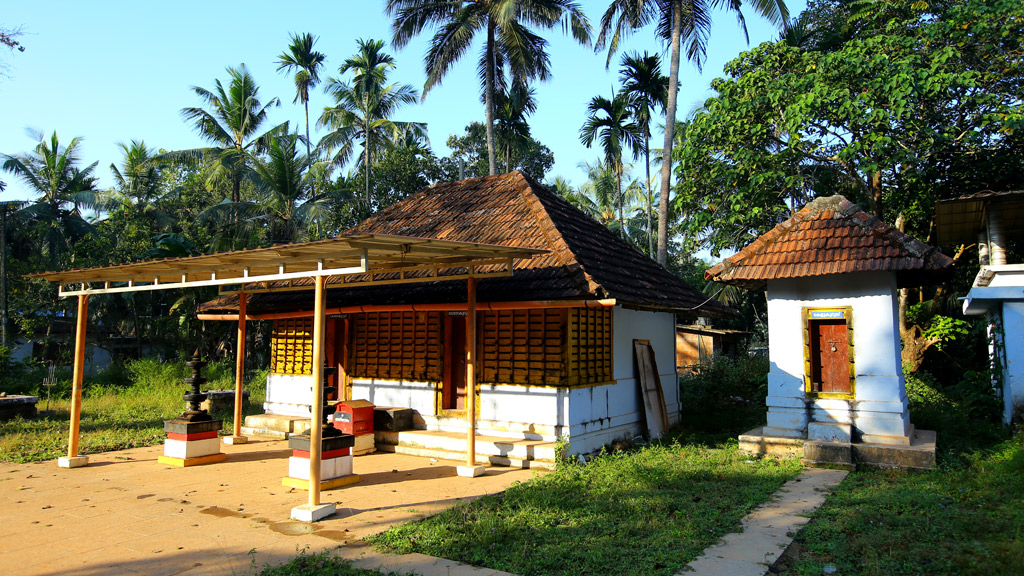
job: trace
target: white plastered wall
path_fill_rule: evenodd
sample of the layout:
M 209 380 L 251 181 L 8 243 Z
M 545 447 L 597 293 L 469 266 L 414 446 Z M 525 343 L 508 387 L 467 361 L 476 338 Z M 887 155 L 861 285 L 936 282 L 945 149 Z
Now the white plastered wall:
M 852 423 L 855 438 L 873 442 L 898 443 L 909 434 L 910 425 L 901 360 L 897 318 L 898 310 L 895 275 L 883 272 L 866 272 L 769 281 L 767 291 L 769 334 L 768 422 L 763 434 L 769 436 L 806 437 L 808 422 Z M 852 307 L 855 371 L 854 400 L 807 398 L 804 386 L 804 317 L 804 307 Z
M 645 417 L 635 373 L 633 339 L 645 339 L 651 341 L 660 375 L 670 421 L 673 425 L 679 418 L 678 389 L 675 370 L 675 319 L 672 313 L 628 310 L 617 306 L 613 310 L 613 384 L 573 388 L 492 384 L 481 384 L 478 429 L 481 434 L 553 441 L 561 437 L 569 438 L 573 453 L 588 452 L 619 438 L 631 437 L 644 431 Z M 429 429 L 464 430 L 464 421 L 436 414 L 436 384 L 429 382 L 410 382 L 357 378 L 352 381 L 352 399 L 366 399 L 375 405 L 411 407 L 422 417 L 421 424 Z M 273 375 L 268 377 L 266 410 L 272 413 L 309 416 L 308 398 L 311 394 L 310 377 Z M 301 404 L 300 397 L 306 398 L 305 404 Z

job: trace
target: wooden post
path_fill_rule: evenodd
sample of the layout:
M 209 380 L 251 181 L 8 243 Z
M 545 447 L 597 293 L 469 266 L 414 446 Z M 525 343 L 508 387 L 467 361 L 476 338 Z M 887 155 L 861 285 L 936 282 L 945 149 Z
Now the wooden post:
M 310 429 L 310 454 L 309 499 L 308 503 L 311 509 L 319 505 L 320 496 L 322 433 L 323 391 L 323 378 L 326 316 L 325 311 L 325 294 L 326 276 L 316 276 L 315 281 L 315 308 L 313 334 L 312 379 L 312 399 Z
M 245 355 L 246 325 L 246 316 L 247 296 L 243 291 L 239 296 L 239 312 L 237 332 L 236 367 L 236 374 L 234 404 L 234 418 L 233 435 L 224 441 L 231 444 L 242 444 L 246 442 L 246 438 L 241 433 L 242 420 L 243 386 Z
M 475 477 L 483 474 L 484 466 L 476 466 L 475 438 L 476 426 L 476 392 L 475 385 L 476 327 L 477 322 L 476 305 L 476 278 L 471 277 L 467 280 L 468 300 L 466 323 L 466 376 L 465 380 L 466 390 L 467 418 L 467 461 L 466 466 L 457 468 L 459 476 Z
M 80 294 L 78 298 L 78 309 L 76 323 L 75 351 L 72 380 L 73 387 L 72 392 L 68 450 L 68 457 L 58 459 L 58 466 L 66 468 L 72 468 L 84 466 L 88 463 L 87 457 L 78 456 L 80 419 L 84 370 L 84 362 L 88 305 L 88 295 Z

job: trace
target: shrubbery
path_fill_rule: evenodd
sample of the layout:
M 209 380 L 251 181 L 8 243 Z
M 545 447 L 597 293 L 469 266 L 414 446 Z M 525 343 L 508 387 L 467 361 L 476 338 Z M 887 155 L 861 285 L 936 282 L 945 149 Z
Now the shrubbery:
M 681 375 L 679 381 L 681 412 L 681 425 L 686 432 L 719 436 L 726 438 L 733 437 L 752 428 L 763 424 L 766 412 L 767 380 L 769 361 L 763 357 L 745 357 L 734 360 L 719 358 L 715 362 L 703 365 L 695 372 Z

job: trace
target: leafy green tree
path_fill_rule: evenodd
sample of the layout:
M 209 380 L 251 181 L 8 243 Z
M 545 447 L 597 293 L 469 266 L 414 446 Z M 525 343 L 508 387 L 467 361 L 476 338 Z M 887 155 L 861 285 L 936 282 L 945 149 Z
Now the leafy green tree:
M 414 37 L 430 27 L 437 30 L 430 42 L 424 61 L 427 78 L 423 91 L 425 97 L 431 88 L 438 84 L 467 51 L 478 33 L 486 35 L 477 68 L 483 85 L 488 168 L 488 175 L 497 174 L 496 143 L 494 129 L 498 84 L 506 77 L 525 85 L 534 80 L 546 80 L 550 73 L 547 41 L 532 31 L 528 26 L 550 30 L 560 23 L 580 44 L 589 45 L 591 27 L 580 6 L 571 0 L 387 0 L 385 11 L 388 16 L 393 16 L 393 44 L 401 49 Z
M 287 123 L 273 127 L 260 135 L 259 130 L 266 123 L 269 107 L 281 105 L 276 96 L 263 105 L 259 98 L 259 87 L 243 63 L 239 68 L 230 67 L 226 69 L 231 81 L 226 89 L 220 80 L 215 80 L 215 87 L 212 91 L 194 85 L 192 89 L 208 108 L 190 107 L 181 109 L 181 114 L 186 120 L 194 123 L 194 127 L 201 137 L 212 143 L 213 147 L 179 151 L 171 154 L 168 158 L 202 158 L 212 161 L 212 169 L 207 180 L 208 186 L 219 180 L 226 179 L 231 183 L 231 202 L 240 202 L 242 182 L 251 166 L 255 156 L 262 151 L 269 136 L 280 131 Z
M 588 117 L 580 131 L 580 141 L 590 148 L 595 140 L 599 138 L 604 154 L 604 164 L 612 169 L 615 174 L 620 233 L 624 234 L 623 199 L 622 179 L 624 170 L 623 159 L 623 148 L 627 147 L 633 152 L 634 160 L 643 148 L 643 133 L 632 117 L 632 103 L 626 94 L 622 93 L 613 95 L 611 99 L 599 96 L 592 98 L 588 106 Z
M 383 51 L 384 41 L 358 39 L 359 52 L 339 66 L 339 74 L 353 73 L 352 84 L 336 78 L 330 78 L 326 90 L 335 99 L 335 106 L 326 108 L 317 124 L 331 130 L 321 141 L 320 146 L 328 151 L 333 165 L 342 166 L 351 158 L 356 143 L 362 144 L 361 162 L 364 179 L 364 213 L 368 216 L 371 209 L 371 182 L 374 159 L 403 136 L 406 130 L 426 130 L 422 124 L 395 121 L 390 118 L 403 106 L 415 103 L 419 94 L 410 84 L 388 83 L 388 71 L 395 67 L 394 58 Z
M 652 114 L 659 107 L 663 113 L 667 102 L 668 86 L 668 78 L 661 73 L 660 57 L 645 52 L 642 56 L 637 53 L 623 55 L 620 65 L 620 80 L 623 84 L 622 91 L 629 98 L 632 105 L 632 115 L 643 135 L 643 151 L 646 177 L 644 185 L 646 200 L 648 254 L 656 255 L 652 213 L 653 195 L 651 191 L 650 158 L 650 143 Z
M 290 37 L 290 43 L 287 50 L 278 56 L 278 72 L 286 71 L 295 73 L 294 79 L 296 90 L 296 96 L 293 102 L 300 102 L 304 105 L 305 117 L 307 158 L 312 159 L 309 126 L 309 92 L 319 84 L 320 78 L 320 71 L 326 59 L 325 55 L 313 49 L 318 38 L 308 33 L 300 34 L 292 33 Z
M 741 11 L 742 1 L 710 2 L 703 0 L 613 0 L 601 18 L 599 35 L 594 47 L 599 50 L 608 45 L 607 66 L 622 39 L 638 29 L 657 21 L 656 36 L 669 44 L 671 53 L 662 172 L 659 217 L 657 262 L 667 265 L 668 253 L 668 225 L 672 146 L 677 108 L 678 81 L 681 47 L 684 41 L 687 45 L 687 58 L 701 68 L 704 60 L 712 26 L 711 13 L 714 7 L 723 6 L 736 14 L 741 27 L 746 35 L 745 21 Z M 752 5 L 758 13 L 774 24 L 781 25 L 788 19 L 788 11 L 783 0 L 755 0 Z
M 690 216 L 686 225 L 691 235 L 713 251 L 741 246 L 816 195 L 842 192 L 892 223 L 902 214 L 909 232 L 927 239 L 935 201 L 984 189 L 1014 186 L 1014 175 L 1024 169 L 1020 96 L 1024 78 L 1020 26 L 1024 13 L 1021 4 L 996 0 L 973 0 L 933 6 L 934 11 L 916 11 L 911 18 L 892 20 L 887 12 L 870 27 L 859 15 L 857 36 L 821 51 L 790 46 L 785 40 L 760 46 L 726 65 L 726 78 L 712 81 L 716 94 L 692 120 L 686 144 L 679 151 L 682 181 L 676 207 Z
M 447 147 L 452 150 L 451 156 L 441 161 L 449 180 L 456 179 L 459 173 L 460 161 L 464 167 L 465 177 L 476 177 L 489 175 L 488 154 L 485 126 L 477 121 L 465 127 L 465 133 L 460 136 L 450 135 L 446 143 Z M 540 181 L 554 163 L 554 156 L 550 149 L 530 136 L 518 152 L 512 149 L 509 170 L 519 170 Z

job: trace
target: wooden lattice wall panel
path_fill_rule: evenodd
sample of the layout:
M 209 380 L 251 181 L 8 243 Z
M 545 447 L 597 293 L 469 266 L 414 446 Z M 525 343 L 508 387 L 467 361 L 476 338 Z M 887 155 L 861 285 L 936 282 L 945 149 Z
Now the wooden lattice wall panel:
M 546 385 L 562 385 L 566 384 L 565 347 L 566 311 L 561 309 L 530 309 L 526 310 L 486 311 L 481 313 L 480 371 L 482 383 L 492 383 Z
M 311 375 L 313 350 L 312 342 L 313 330 L 313 318 L 290 319 L 276 320 L 272 335 L 271 358 L 271 372 L 275 374 L 292 375 Z
M 602 383 L 612 381 L 612 308 L 575 308 L 568 311 L 568 349 L 569 385 Z
M 353 331 L 352 355 L 349 364 L 352 377 L 414 381 L 441 381 L 443 365 L 442 357 L 441 316 L 439 312 L 409 312 L 374 312 L 352 315 Z

